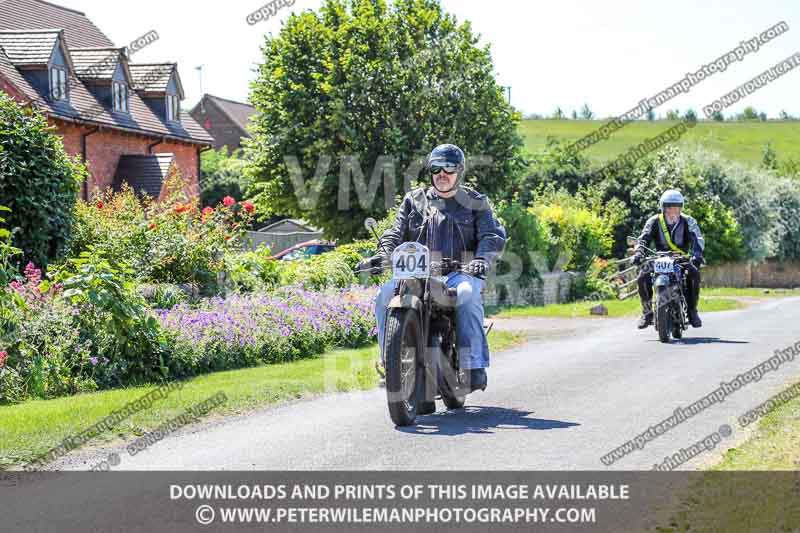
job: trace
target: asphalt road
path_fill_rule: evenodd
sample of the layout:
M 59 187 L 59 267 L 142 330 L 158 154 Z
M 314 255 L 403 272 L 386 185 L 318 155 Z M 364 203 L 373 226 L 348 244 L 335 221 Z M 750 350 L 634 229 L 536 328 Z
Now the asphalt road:
M 683 342 L 661 345 L 654 330 L 637 331 L 631 319 L 583 319 L 556 322 L 551 332 L 518 348 L 493 356 L 488 390 L 470 395 L 465 409 L 447 412 L 439 401 L 437 414 L 418 418 L 416 426 L 396 429 L 389 418 L 384 390 L 329 395 L 234 417 L 178 432 L 131 458 L 123 446 L 77 451 L 52 466 L 57 469 L 84 469 L 114 452 L 120 453 L 120 470 L 432 470 L 602 470 L 606 469 L 645 470 L 728 424 L 734 430 L 714 451 L 706 451 L 680 468 L 689 470 L 717 459 L 720 452 L 746 437 L 746 430 L 738 428 L 737 417 L 800 378 L 800 358 L 784 363 L 780 368 L 728 395 L 722 403 L 718 402 L 608 466 L 599 458 L 672 414 L 678 406 L 684 408 L 772 356 L 775 350 L 791 346 L 800 340 L 800 298 L 768 300 L 745 310 L 704 314 L 704 328 L 687 332 Z M 518 320 L 513 327 L 537 324 Z

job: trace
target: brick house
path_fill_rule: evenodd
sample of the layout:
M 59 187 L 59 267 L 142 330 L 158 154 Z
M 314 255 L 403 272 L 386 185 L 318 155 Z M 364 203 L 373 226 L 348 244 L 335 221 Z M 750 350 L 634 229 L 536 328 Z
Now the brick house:
M 255 108 L 248 104 L 222 98 L 211 95 L 205 94 L 197 105 L 189 112 L 192 117 L 210 133 L 214 140 L 214 148 L 218 149 L 227 146 L 229 152 L 242 147 L 242 138 L 252 138 L 247 126 L 256 112 Z
M 118 47 L 81 12 L 39 0 L 0 0 L 0 89 L 19 102 L 33 106 L 42 112 L 62 137 L 68 154 L 82 156 L 91 175 L 81 190 L 83 198 L 88 200 L 95 192 L 127 182 L 138 192 L 145 192 L 156 197 L 164 197 L 162 185 L 170 172 L 179 171 L 187 183 L 187 193 L 193 196 L 199 195 L 200 153 L 210 147 L 214 139 L 190 116 L 179 109 L 184 94 L 176 63 L 139 64 L 131 62 L 128 49 Z

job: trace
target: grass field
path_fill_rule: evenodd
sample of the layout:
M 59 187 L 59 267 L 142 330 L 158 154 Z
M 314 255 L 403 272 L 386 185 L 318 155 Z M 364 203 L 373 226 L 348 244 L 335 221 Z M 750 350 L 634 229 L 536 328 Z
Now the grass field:
M 699 122 L 696 127 L 686 133 L 679 143 L 691 146 L 700 145 L 720 154 L 727 159 L 749 164 L 759 164 L 762 158 L 762 147 L 770 141 L 780 161 L 790 157 L 797 158 L 800 153 L 800 121 L 776 122 Z M 564 120 L 526 120 L 521 123 L 520 130 L 528 150 L 535 153 L 545 146 L 548 137 L 564 140 L 574 141 L 602 126 L 606 121 Z M 604 141 L 596 144 L 584 152 L 595 162 L 608 161 L 648 138 L 655 136 L 675 125 L 677 121 L 637 121 L 626 126 Z
M 322 356 L 290 363 L 269 365 L 245 369 L 213 373 L 189 380 L 184 387 L 113 428 L 113 433 L 102 435 L 98 442 L 140 435 L 181 414 L 193 405 L 223 391 L 229 401 L 209 415 L 233 414 L 282 402 L 329 392 L 371 389 L 378 386 L 378 376 L 373 366 L 377 358 L 377 345 L 360 349 L 339 349 L 328 352 Z M 48 400 L 29 401 L 22 404 L 0 407 L 0 469 L 27 462 L 54 447 L 66 437 L 89 428 L 117 409 L 148 394 L 155 386 L 147 386 L 106 391 Z M 491 351 L 501 351 L 524 342 L 527 337 L 525 333 L 494 330 L 489 336 Z
M 524 318 L 533 317 L 556 318 L 591 318 L 590 309 L 602 302 L 608 309 L 609 313 L 608 317 L 632 317 L 641 314 L 640 302 L 637 297 L 624 300 L 605 300 L 601 302 L 579 302 L 541 306 L 528 306 L 512 307 L 494 310 L 491 316 L 495 318 Z M 745 304 L 730 298 L 708 298 L 701 297 L 699 308 L 700 313 L 732 310 L 743 308 Z

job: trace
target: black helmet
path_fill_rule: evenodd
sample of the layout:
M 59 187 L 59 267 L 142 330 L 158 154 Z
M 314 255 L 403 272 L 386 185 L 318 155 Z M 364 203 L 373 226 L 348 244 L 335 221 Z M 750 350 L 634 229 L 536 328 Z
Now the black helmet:
M 458 178 L 454 185 L 452 190 L 458 187 L 461 176 L 465 168 L 465 157 L 464 153 L 458 146 L 451 144 L 442 144 L 433 149 L 427 161 L 426 170 L 430 171 L 433 166 L 437 164 L 448 164 L 457 166 Z M 433 186 L 433 175 L 428 175 Z M 450 192 L 448 191 L 439 191 L 442 192 Z

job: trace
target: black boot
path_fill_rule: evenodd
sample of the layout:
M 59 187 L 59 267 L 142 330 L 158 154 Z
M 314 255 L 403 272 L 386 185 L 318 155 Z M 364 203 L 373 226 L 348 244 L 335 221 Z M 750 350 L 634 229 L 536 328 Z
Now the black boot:
M 428 415 L 436 413 L 436 406 L 435 401 L 421 401 L 417 409 L 417 415 Z
M 482 391 L 486 389 L 488 382 L 488 378 L 486 372 L 484 368 L 478 369 L 470 369 L 470 378 L 471 392 L 478 390 Z
M 641 304 L 643 313 L 637 325 L 638 329 L 644 329 L 653 324 L 654 318 L 652 306 L 652 302 L 642 298 Z
M 654 320 L 653 313 L 644 313 L 639 320 L 637 324 L 638 329 L 644 329 L 652 325 Z
M 691 324 L 693 328 L 698 328 L 702 327 L 702 322 L 696 309 L 689 309 L 688 312 L 690 324 Z

